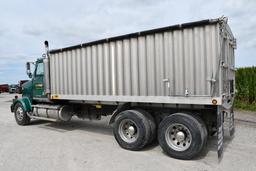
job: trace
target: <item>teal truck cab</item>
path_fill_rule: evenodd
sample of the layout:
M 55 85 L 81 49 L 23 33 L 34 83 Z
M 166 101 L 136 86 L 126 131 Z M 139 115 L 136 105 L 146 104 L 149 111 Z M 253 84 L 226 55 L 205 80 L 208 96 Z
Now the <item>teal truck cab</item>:
M 33 78 L 29 81 L 28 81 L 22 85 L 22 97 L 20 98 L 15 97 L 11 106 L 11 110 L 12 112 L 16 112 L 15 117 L 16 120 L 19 125 L 25 125 L 29 123 L 30 119 L 30 117 L 25 113 L 33 111 L 32 110 L 32 105 L 35 101 L 36 99 L 34 98 L 43 98 L 41 99 L 47 98 L 47 95 L 44 90 L 44 73 L 43 58 L 39 58 L 35 63 L 29 62 L 27 64 L 27 75 L 31 78 Z M 35 65 L 35 70 L 31 72 L 31 65 Z

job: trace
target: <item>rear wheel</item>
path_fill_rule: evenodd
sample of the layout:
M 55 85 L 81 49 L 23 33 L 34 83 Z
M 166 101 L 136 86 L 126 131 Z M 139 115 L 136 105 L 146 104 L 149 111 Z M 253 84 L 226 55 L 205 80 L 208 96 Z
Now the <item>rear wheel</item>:
M 14 113 L 15 119 L 18 125 L 26 125 L 30 123 L 30 119 L 23 107 L 22 104 L 18 103 L 17 103 L 14 108 Z
M 132 150 L 139 150 L 143 148 L 149 141 L 150 135 L 150 127 L 149 122 L 145 116 L 140 112 L 136 110 L 128 110 L 121 112 L 116 118 L 114 125 L 113 131 L 115 138 L 120 146 L 125 149 Z
M 158 140 L 160 145 L 166 154 L 167 154 L 172 157 L 180 159 L 190 159 L 196 157 L 202 150 L 205 144 L 206 139 L 204 122 L 203 124 L 196 118 L 190 115 L 182 113 L 177 113 L 169 116 L 163 119 L 159 126 L 158 133 Z
M 192 114 L 191 116 L 196 118 L 197 120 L 200 124 L 202 128 L 203 132 L 203 137 L 204 141 L 203 146 L 202 148 L 206 147 L 207 143 L 208 135 L 208 131 L 206 126 L 204 122 L 198 114 Z
M 140 109 L 137 110 L 142 113 L 148 120 L 150 127 L 150 137 L 148 143 L 149 144 L 153 143 L 155 141 L 156 137 L 156 123 L 154 118 L 151 114 L 144 110 Z

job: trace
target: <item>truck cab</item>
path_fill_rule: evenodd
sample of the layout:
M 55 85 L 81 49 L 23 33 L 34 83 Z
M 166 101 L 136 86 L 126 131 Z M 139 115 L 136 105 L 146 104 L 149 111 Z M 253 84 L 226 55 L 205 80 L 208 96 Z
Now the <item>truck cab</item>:
M 21 100 L 24 99 L 28 99 L 31 104 L 34 99 L 35 101 L 42 98 L 46 98 L 47 97 L 44 90 L 44 69 L 43 58 L 39 58 L 41 59 L 38 59 L 34 62 L 27 62 L 26 66 L 27 68 L 27 72 L 26 70 L 28 77 L 32 80 L 30 80 L 26 82 L 22 85 L 22 98 L 20 99 L 15 99 L 15 101 Z
M 44 64 L 43 62 L 44 58 L 40 58 L 33 62 L 27 62 L 26 65 L 26 72 L 28 76 L 31 80 L 30 80 L 26 82 L 22 85 L 22 97 L 20 98 L 19 99 L 16 95 L 11 106 L 11 111 L 14 112 L 16 110 L 20 111 L 18 117 L 16 117 L 16 121 L 21 124 L 25 124 L 29 123 L 30 119 L 30 117 L 24 114 L 24 113 L 33 111 L 32 110 L 32 104 L 36 104 L 39 101 L 48 101 L 47 95 L 44 90 Z M 28 119 L 23 120 L 25 121 L 23 122 L 18 120 L 22 120 L 24 117 Z
M 10 85 L 9 86 L 9 92 L 10 94 L 15 93 L 19 92 L 18 91 L 18 85 L 16 84 L 12 84 Z
M 27 65 L 27 75 L 32 79 L 23 85 L 23 90 L 22 97 L 27 97 L 31 100 L 36 100 L 39 98 L 47 98 L 47 95 L 45 94 L 44 87 L 44 67 L 43 58 L 38 59 L 35 63 L 28 62 Z M 32 66 L 30 65 L 34 65 L 34 71 L 31 71 Z

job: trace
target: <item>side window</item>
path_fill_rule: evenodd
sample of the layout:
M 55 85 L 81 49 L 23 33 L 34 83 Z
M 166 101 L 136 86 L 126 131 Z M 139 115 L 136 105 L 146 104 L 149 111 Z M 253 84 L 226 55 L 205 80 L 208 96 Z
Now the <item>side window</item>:
M 39 75 L 43 75 L 44 73 L 44 67 L 43 63 L 38 63 L 36 70 L 36 76 Z

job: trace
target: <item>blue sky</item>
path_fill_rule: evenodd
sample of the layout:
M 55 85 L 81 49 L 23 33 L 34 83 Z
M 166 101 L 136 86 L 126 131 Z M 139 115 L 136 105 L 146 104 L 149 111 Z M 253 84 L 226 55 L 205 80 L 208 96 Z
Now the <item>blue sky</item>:
M 238 42 L 238 47 L 236 51 L 236 67 L 252 66 L 256 66 L 256 15 L 255 11 L 256 7 L 256 0 L 220 0 L 210 1 L 196 0 L 190 1 L 181 0 L 177 1 L 171 0 L 93 0 L 95 1 L 77 0 L 70 1 L 64 0 L 14 0 L 10 1 L 0 1 L 0 83 L 16 83 L 21 79 L 27 79 L 25 71 L 25 61 L 33 61 L 44 53 L 44 48 L 43 44 L 44 40 L 48 40 L 50 44 L 50 48 L 59 48 L 108 37 L 154 28 L 204 19 L 213 18 L 217 18 L 223 15 L 229 17 L 229 24 Z

